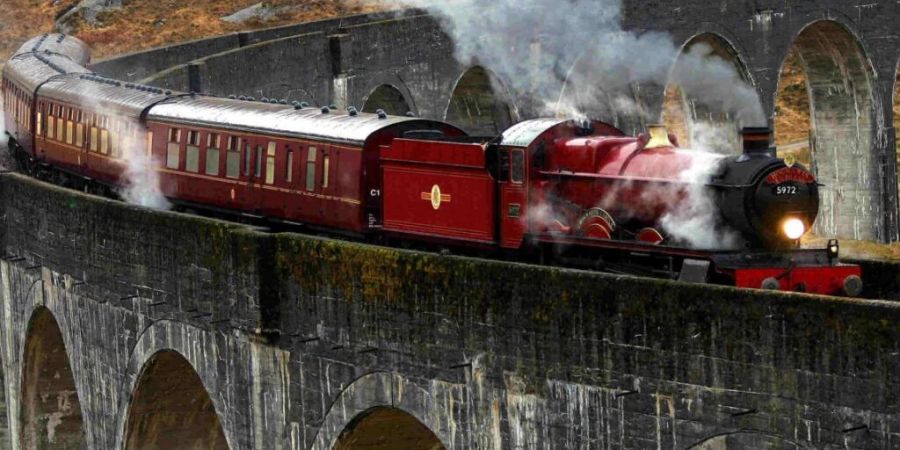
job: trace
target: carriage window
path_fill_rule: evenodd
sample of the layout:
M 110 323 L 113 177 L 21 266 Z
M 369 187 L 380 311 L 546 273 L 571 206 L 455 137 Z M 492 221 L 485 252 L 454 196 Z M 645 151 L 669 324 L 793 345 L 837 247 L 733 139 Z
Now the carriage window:
M 117 158 L 121 156 L 119 146 L 116 141 L 115 137 L 117 134 L 116 130 L 119 128 L 114 125 L 113 124 L 107 132 L 108 136 L 107 138 L 109 147 L 109 152 L 112 157 Z
M 109 153 L 109 132 L 105 129 L 100 129 L 100 152 L 105 155 Z
M 43 121 L 43 116 L 41 112 L 37 112 L 37 119 L 36 123 L 37 127 L 36 132 L 37 135 L 41 135 L 43 130 L 42 125 L 43 127 L 42 119 Z
M 199 132 L 195 130 L 188 130 L 187 135 L 185 171 L 195 173 L 199 172 Z
M 315 191 L 315 179 L 316 167 L 317 149 L 314 147 L 309 147 L 308 152 L 307 162 L 306 179 L 306 187 L 307 191 Z
M 180 146 L 178 142 L 169 142 L 167 145 L 167 150 L 166 167 L 170 169 L 178 169 L 180 165 Z
M 255 162 L 254 175 L 258 180 L 262 175 L 262 169 L 263 147 L 258 145 L 255 152 Z
M 97 127 L 93 126 L 91 127 L 90 144 L 90 150 L 96 152 L 99 150 L 99 131 Z
M 209 133 L 207 139 L 207 147 L 217 148 L 216 149 L 220 148 L 220 137 L 218 134 L 214 133 Z
M 179 143 L 180 141 L 180 137 L 181 133 L 180 129 L 173 128 L 169 128 L 169 142 Z
M 330 160 L 328 155 L 323 155 L 323 180 L 322 185 L 323 189 L 328 187 L 329 183 L 329 162 Z
M 189 130 L 188 133 L 188 145 L 197 146 L 199 146 L 199 132 L 194 130 Z
M 66 108 L 66 119 L 65 132 L 66 132 L 64 141 L 68 144 L 73 144 L 74 140 L 74 133 L 73 112 L 73 108 Z
M 240 138 L 239 138 L 235 136 L 229 136 L 228 141 L 228 145 L 227 150 L 230 151 L 239 151 L 240 145 Z
M 50 139 L 54 139 L 55 123 L 55 117 L 51 115 L 48 114 L 47 121 L 47 137 Z
M 274 183 L 275 172 L 275 168 L 276 142 L 269 142 L 266 153 L 266 171 L 265 182 L 270 185 Z
M 195 173 L 199 172 L 199 148 L 195 145 L 186 145 L 186 165 L 185 169 L 186 171 Z
M 510 167 L 510 155 L 508 150 L 499 150 L 498 179 L 500 181 L 508 181 L 509 177 Z
M 84 125 L 81 123 L 77 123 L 76 128 L 75 145 L 79 147 L 82 147 L 84 143 Z
M 227 152 L 226 169 L 226 176 L 229 178 L 233 178 L 235 179 L 239 177 L 240 156 L 240 152 L 236 150 L 230 150 Z
M 511 177 L 511 181 L 515 183 L 519 183 L 523 182 L 524 178 L 525 161 L 524 154 L 524 150 L 515 150 L 512 152 Z
M 74 124 L 70 119 L 66 124 L 66 143 L 71 144 L 73 144 L 74 134 L 74 129 L 73 131 Z
M 291 183 L 292 181 L 293 156 L 293 151 L 288 148 L 286 156 L 285 179 L 286 183 Z
M 219 146 L 220 142 L 219 135 L 210 133 L 208 139 L 206 157 L 206 174 L 216 176 L 219 174 L 219 159 L 220 155 Z
M 252 160 L 251 147 L 248 142 L 244 147 L 244 165 L 243 176 L 250 176 L 250 168 Z
M 56 135 L 56 139 L 62 142 L 65 138 L 64 131 L 64 122 L 63 115 L 61 114 L 57 121 Z

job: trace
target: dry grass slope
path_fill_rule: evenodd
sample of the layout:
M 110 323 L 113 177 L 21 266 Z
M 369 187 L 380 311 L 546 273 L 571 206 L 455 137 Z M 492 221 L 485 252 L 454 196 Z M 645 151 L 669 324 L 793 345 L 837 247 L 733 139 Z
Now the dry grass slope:
M 299 4 L 294 0 L 272 0 L 265 3 L 272 6 L 293 5 L 292 11 L 278 15 L 267 21 L 250 21 L 235 25 L 220 18 L 260 2 L 256 0 L 125 0 L 122 8 L 101 14 L 96 25 L 91 25 L 84 22 L 76 23 L 74 34 L 92 46 L 95 59 L 169 44 L 218 35 L 239 30 L 255 29 L 373 11 L 377 8 L 357 0 L 306 0 Z M 53 29 L 55 19 L 76 4 L 78 0 L 3 0 L 3 12 L 16 18 L 0 25 L 0 60 L 5 61 L 10 53 L 30 37 Z

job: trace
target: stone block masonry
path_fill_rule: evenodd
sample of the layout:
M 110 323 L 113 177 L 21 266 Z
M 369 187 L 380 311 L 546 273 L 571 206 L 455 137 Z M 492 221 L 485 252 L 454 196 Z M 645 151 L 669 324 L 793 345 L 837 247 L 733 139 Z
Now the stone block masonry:
M 670 448 L 813 448 L 897 449 L 900 441 L 900 351 L 900 303 L 737 290 L 399 250 L 292 234 L 267 234 L 246 226 L 180 214 L 146 210 L 50 186 L 15 174 L 0 175 L 0 244 L 6 257 L 0 263 L 0 348 L 10 437 L 17 444 L 45 438 L 100 449 L 174 445 L 175 436 L 206 448 L 257 449 L 362 449 L 381 441 L 391 448 L 489 449 Z M 42 375 L 51 366 L 58 377 Z

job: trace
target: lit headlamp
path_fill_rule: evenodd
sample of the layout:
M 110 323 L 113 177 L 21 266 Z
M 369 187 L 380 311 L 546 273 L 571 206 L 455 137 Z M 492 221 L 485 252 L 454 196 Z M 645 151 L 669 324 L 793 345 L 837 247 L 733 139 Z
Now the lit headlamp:
M 782 230 L 784 234 L 788 239 L 795 240 L 801 238 L 806 231 L 806 227 L 802 220 L 795 218 L 790 218 L 783 222 L 782 226 Z

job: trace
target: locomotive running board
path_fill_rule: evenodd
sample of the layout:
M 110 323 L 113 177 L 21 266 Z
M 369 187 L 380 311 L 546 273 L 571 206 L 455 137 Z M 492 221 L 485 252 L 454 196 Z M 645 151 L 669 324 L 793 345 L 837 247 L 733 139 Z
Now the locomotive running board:
M 714 282 L 727 284 L 737 287 L 774 289 L 822 294 L 859 296 L 862 292 L 861 269 L 858 265 L 840 263 L 837 252 L 837 242 L 831 241 L 826 249 L 793 249 L 781 251 L 704 251 L 634 242 L 594 239 L 578 237 L 553 235 L 542 235 L 535 238 L 538 242 L 579 249 L 595 249 L 605 253 L 596 255 L 598 261 L 609 269 L 628 268 L 628 258 L 649 257 L 661 263 L 665 270 L 656 272 L 658 277 L 698 283 Z M 610 256 L 626 260 L 625 263 L 605 260 Z M 623 269 L 622 273 L 640 274 L 641 270 Z M 651 267 L 642 272 L 653 271 Z

